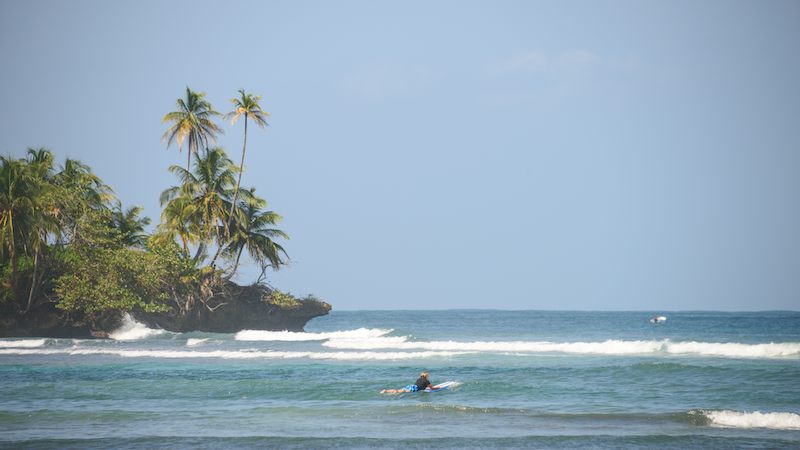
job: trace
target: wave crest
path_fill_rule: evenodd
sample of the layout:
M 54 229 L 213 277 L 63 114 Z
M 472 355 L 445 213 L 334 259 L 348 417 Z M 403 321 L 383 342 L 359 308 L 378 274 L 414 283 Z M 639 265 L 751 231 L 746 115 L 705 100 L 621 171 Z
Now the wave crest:
M 446 357 L 462 354 L 458 352 L 431 351 L 415 352 L 327 352 L 301 351 L 262 351 L 253 349 L 233 351 L 220 350 L 216 351 L 160 350 L 126 350 L 115 348 L 91 348 L 73 347 L 61 349 L 0 349 L 0 355 L 8 354 L 21 355 L 53 355 L 57 354 L 72 355 L 108 355 L 129 358 L 159 358 L 174 359 L 205 358 L 243 360 L 258 359 L 293 359 L 306 358 L 316 360 L 341 360 L 348 361 L 371 360 L 402 360 L 435 357 Z
M 750 412 L 746 412 L 727 410 L 694 410 L 707 418 L 710 426 L 716 427 L 735 428 L 764 428 L 794 430 L 800 430 L 800 415 L 795 413 L 781 412 L 775 412 L 761 413 L 760 411 Z
M 304 332 L 275 331 L 253 330 L 244 330 L 236 333 L 235 340 L 244 341 L 313 341 L 333 339 L 347 341 L 379 338 L 393 331 L 392 329 L 374 329 L 361 328 L 354 330 L 316 333 Z
M 668 354 L 694 354 L 708 356 L 769 358 L 800 355 L 800 343 L 779 343 L 757 344 L 690 342 L 673 342 L 669 340 L 632 341 L 612 340 L 601 342 L 580 342 L 568 343 L 515 341 L 511 342 L 471 342 L 437 341 L 428 342 L 408 341 L 408 337 L 380 337 L 369 339 L 338 339 L 334 337 L 321 345 L 329 348 L 360 350 L 388 349 L 472 352 L 505 352 L 528 353 L 553 352 L 576 354 L 589 354 L 614 355 L 663 353 Z
M 11 341 L 0 340 L 0 348 L 30 348 L 41 347 L 45 345 L 47 339 L 27 339 L 25 340 L 9 340 Z
M 116 340 L 131 340 L 144 339 L 164 333 L 166 331 L 153 329 L 149 328 L 145 325 L 135 321 L 129 314 L 125 314 L 122 325 L 116 330 L 109 334 L 109 338 Z

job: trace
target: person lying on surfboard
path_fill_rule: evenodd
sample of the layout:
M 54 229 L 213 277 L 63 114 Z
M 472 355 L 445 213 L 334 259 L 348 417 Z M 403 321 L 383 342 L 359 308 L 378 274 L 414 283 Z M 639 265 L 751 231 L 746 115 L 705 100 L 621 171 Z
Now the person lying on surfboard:
M 379 393 L 393 393 L 416 392 L 421 391 L 426 389 L 430 389 L 432 386 L 431 382 L 427 379 L 429 374 L 426 372 L 422 372 L 418 380 L 413 384 L 409 385 L 402 389 L 393 389 L 383 390 Z

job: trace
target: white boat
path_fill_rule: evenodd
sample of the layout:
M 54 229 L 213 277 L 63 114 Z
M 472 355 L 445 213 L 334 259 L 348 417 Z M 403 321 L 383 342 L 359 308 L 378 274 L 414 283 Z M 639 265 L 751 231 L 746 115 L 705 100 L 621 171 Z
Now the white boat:
M 666 321 L 667 318 L 664 316 L 658 316 L 660 317 L 656 317 L 650 320 L 650 322 L 655 323 Z

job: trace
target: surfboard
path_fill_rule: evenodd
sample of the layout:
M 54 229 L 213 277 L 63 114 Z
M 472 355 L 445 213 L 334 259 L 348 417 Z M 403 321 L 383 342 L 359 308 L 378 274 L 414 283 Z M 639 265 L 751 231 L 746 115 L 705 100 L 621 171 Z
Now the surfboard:
M 455 381 L 449 381 L 436 385 L 432 386 L 428 389 L 427 389 L 420 391 L 414 391 L 417 392 L 434 392 L 445 389 L 455 384 Z M 380 392 L 384 394 L 384 391 Z M 393 393 L 395 392 L 391 392 L 389 393 Z
M 443 383 L 433 386 L 430 390 L 426 390 L 420 391 L 418 392 L 433 392 L 445 389 L 451 386 L 456 382 L 453 381 L 450 381 Z

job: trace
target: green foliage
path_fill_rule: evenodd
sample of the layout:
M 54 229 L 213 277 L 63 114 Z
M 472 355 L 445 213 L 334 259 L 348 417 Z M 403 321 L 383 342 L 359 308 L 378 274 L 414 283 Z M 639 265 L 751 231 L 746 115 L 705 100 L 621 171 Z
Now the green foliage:
M 125 246 L 132 247 L 144 247 L 148 238 L 143 228 L 149 225 L 152 220 L 148 217 L 139 218 L 139 215 L 144 208 L 140 206 L 132 206 L 123 212 L 121 203 L 117 202 L 117 206 L 112 211 L 112 226 L 121 233 L 122 242 Z
M 258 103 L 261 97 L 260 95 L 254 96 L 251 94 L 246 94 L 244 89 L 240 89 L 241 99 L 234 98 L 231 101 L 237 109 L 224 115 L 225 120 L 231 117 L 231 126 L 243 115 L 245 119 L 244 132 L 244 138 L 241 163 L 239 172 L 227 225 L 227 229 L 231 227 L 231 222 L 234 216 L 234 211 L 238 194 L 240 188 L 242 172 L 244 171 L 244 161 L 247 137 L 247 121 L 248 117 L 252 117 L 253 121 L 263 129 L 267 126 L 266 117 L 271 117 L 269 114 L 263 111 Z
M 297 298 L 290 293 L 284 293 L 277 290 L 272 290 L 268 296 L 265 299 L 269 304 L 284 309 L 298 309 L 307 306 L 315 306 L 323 303 L 321 300 L 312 294 L 310 294 L 305 297 Z
M 310 294 L 306 296 L 301 298 L 301 302 L 302 301 L 307 305 L 313 305 L 315 306 L 320 305 L 324 302 L 313 294 Z
M 224 134 L 222 128 L 212 122 L 211 118 L 222 115 L 213 109 L 212 105 L 205 99 L 205 93 L 197 93 L 186 87 L 186 99 L 177 99 L 178 110 L 166 114 L 162 121 L 174 124 L 162 137 L 162 142 L 167 141 L 167 148 L 176 142 L 181 150 L 185 140 L 188 144 L 188 153 L 187 170 L 188 172 L 192 153 L 198 154 L 201 147 L 207 149 L 209 142 L 215 143 L 218 134 Z
M 288 257 L 284 248 L 272 240 L 280 237 L 289 240 L 288 236 L 280 230 L 269 228 L 282 220 L 281 216 L 271 211 L 262 210 L 268 204 L 265 200 L 258 198 L 255 194 L 255 188 L 242 191 L 243 197 L 251 200 L 239 203 L 237 220 L 233 222 L 229 240 L 224 252 L 228 256 L 235 256 L 236 265 L 234 271 L 245 248 L 247 249 L 251 258 L 261 266 L 262 270 L 272 266 L 276 271 L 282 265 L 286 264 L 279 254 L 282 253 Z
M 65 253 L 60 260 L 62 274 L 55 282 L 55 290 L 61 299 L 57 307 L 68 312 L 79 312 L 90 314 L 140 309 L 146 311 L 164 311 L 170 308 L 164 303 L 169 297 L 163 288 L 163 283 L 170 279 L 174 263 L 159 253 L 152 253 L 129 249 L 125 244 L 125 237 L 119 231 L 108 226 L 108 211 L 95 213 L 96 219 L 86 224 L 81 236 Z
M 174 186 L 162 192 L 160 199 L 162 206 L 166 206 L 155 240 L 162 242 L 170 236 L 178 237 L 185 243 L 191 241 L 200 242 L 194 259 L 198 261 L 206 249 L 216 241 L 226 240 L 225 223 L 230 206 L 230 199 L 234 192 L 230 188 L 234 185 L 236 168 L 221 148 L 208 149 L 204 156 L 195 155 L 194 173 L 177 166 L 170 167 L 170 171 L 177 174 L 182 181 L 181 186 Z
M 123 249 L 90 252 L 86 260 L 81 259 L 81 264 L 72 264 L 67 267 L 63 276 L 58 279 L 56 291 L 62 299 L 56 307 L 70 312 L 81 311 L 87 313 L 104 312 L 118 310 L 124 311 L 138 309 L 151 312 L 156 311 L 164 311 L 170 308 L 163 303 L 169 296 L 160 290 L 161 280 L 159 273 L 162 269 L 150 254 L 138 251 Z
M 301 302 L 289 293 L 283 293 L 276 290 L 271 292 L 267 300 L 269 304 L 279 307 L 283 309 L 294 309 L 299 308 L 303 305 Z
M 209 276 L 202 276 L 172 241 L 144 252 L 133 248 L 145 245 L 144 227 L 150 222 L 148 218 L 140 218 L 141 207 L 134 207 L 123 210 L 122 206 L 111 194 L 113 190 L 92 173 L 89 167 L 76 160 L 68 158 L 57 168 L 52 155 L 47 149 L 29 150 L 27 159 L 0 158 L 0 247 L 1 290 L 0 303 L 4 310 L 26 312 L 38 301 L 46 301 L 43 295 L 57 294 L 57 307 L 75 316 L 90 318 L 108 313 L 134 310 L 153 311 L 169 310 L 169 298 L 192 297 L 192 289 L 202 290 L 199 279 L 208 284 Z
M 53 154 L 45 148 L 29 149 L 26 158 L 0 157 L 0 308 L 24 314 L 37 305 L 58 298 L 57 307 L 82 320 L 132 310 L 151 312 L 166 311 L 175 305 L 184 315 L 199 301 L 212 311 L 230 291 L 228 285 L 244 250 L 265 271 L 268 266 L 276 270 L 288 262 L 286 251 L 272 239 L 289 239 L 285 232 L 272 228 L 282 217 L 271 211 L 265 211 L 266 201 L 255 196 L 255 189 L 240 188 L 246 144 L 248 117 L 263 129 L 269 116 L 258 105 L 259 98 L 240 89 L 241 99 L 233 99 L 236 110 L 228 114 L 232 124 L 244 115 L 245 133 L 241 166 L 235 166 L 223 149 L 209 147 L 223 131 L 210 120 L 221 114 L 213 110 L 203 94 L 186 88 L 186 99 L 177 100 L 178 109 L 167 114 L 161 121 L 172 125 L 162 138 L 168 146 L 187 143 L 189 160 L 185 169 L 175 166 L 169 169 L 180 178 L 181 184 L 163 191 L 160 201 L 165 208 L 155 235 L 149 236 L 144 232 L 151 219 L 141 216 L 142 208 L 136 206 L 125 209 L 113 195 L 113 190 L 80 161 L 68 158 L 57 167 Z M 275 290 L 266 301 L 282 308 L 299 308 L 309 302 L 319 302 L 312 295 L 302 300 Z M 231 273 L 216 268 L 216 258 L 222 254 L 236 262 Z M 218 248 L 208 267 L 197 268 L 214 245 Z M 196 247 L 194 258 L 189 255 L 190 246 Z M 193 153 L 195 162 L 194 170 L 190 172 Z

